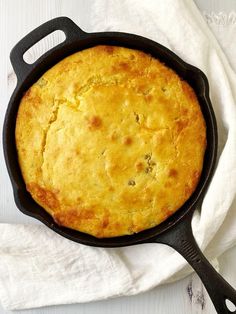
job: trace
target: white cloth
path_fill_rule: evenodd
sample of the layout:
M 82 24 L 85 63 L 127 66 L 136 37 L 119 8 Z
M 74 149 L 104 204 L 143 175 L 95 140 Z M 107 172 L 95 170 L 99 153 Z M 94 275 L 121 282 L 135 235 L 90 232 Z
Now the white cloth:
M 74 243 L 57 235 L 42 225 L 22 225 L 0 224 L 0 301 L 5 309 L 21 309 L 56 304 L 64 304 L 89 301 L 124 295 L 130 295 L 145 291 L 165 282 L 178 279 L 189 274 L 192 270 L 181 256 L 169 247 L 158 244 L 148 244 L 116 249 L 107 249 L 88 247 Z M 196 210 L 192 224 L 197 241 L 208 257 L 212 260 L 236 243 L 236 204 L 232 205 L 236 190 L 236 76 L 220 47 L 192 0 L 122 0 L 97 0 L 92 3 L 92 10 L 91 23 L 93 31 L 115 30 L 139 34 L 152 39 L 170 48 L 186 61 L 202 69 L 208 77 L 210 85 L 211 97 L 217 119 L 219 131 L 219 155 L 217 169 L 200 210 Z M 232 22 L 232 29 L 236 30 Z M 234 58 L 231 64 L 236 63 Z

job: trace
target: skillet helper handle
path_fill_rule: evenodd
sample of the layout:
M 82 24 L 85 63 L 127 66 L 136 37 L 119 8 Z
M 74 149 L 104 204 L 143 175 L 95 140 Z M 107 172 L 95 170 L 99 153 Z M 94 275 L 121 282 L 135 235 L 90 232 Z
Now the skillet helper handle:
M 24 80 L 32 69 L 36 67 L 39 62 L 50 53 L 57 50 L 58 48 L 66 45 L 74 40 L 85 36 L 87 34 L 82 30 L 70 19 L 66 17 L 59 17 L 46 22 L 32 31 L 23 38 L 15 45 L 10 54 L 10 59 L 14 70 L 17 76 L 18 82 Z M 63 42 L 49 50 L 32 64 L 26 63 L 23 58 L 24 53 L 31 47 L 46 36 L 53 32 L 59 30 L 63 31 L 66 37 L 66 38 Z
M 199 248 L 194 238 L 192 231 L 191 223 L 192 217 L 192 212 L 190 215 L 178 223 L 173 228 L 171 233 L 168 232 L 164 233 L 158 237 L 158 243 L 162 243 L 172 247 L 185 258 L 192 267 L 197 273 L 201 279 L 216 309 L 217 313 L 221 314 L 225 314 L 236 313 L 236 311 L 230 311 L 226 304 L 226 300 L 231 301 L 236 307 L 236 291 L 213 267 L 205 257 Z

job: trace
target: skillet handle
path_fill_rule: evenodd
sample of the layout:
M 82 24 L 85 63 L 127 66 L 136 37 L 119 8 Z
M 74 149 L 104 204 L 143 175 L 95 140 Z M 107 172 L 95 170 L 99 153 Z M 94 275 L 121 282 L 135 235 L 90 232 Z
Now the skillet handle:
M 59 17 L 46 22 L 32 31 L 19 41 L 14 47 L 11 51 L 10 55 L 10 59 L 14 70 L 17 76 L 18 81 L 21 81 L 25 79 L 29 73 L 31 71 L 41 62 L 43 58 L 47 57 L 51 52 L 56 51 L 60 47 L 64 46 L 76 39 L 85 37 L 86 33 L 82 30 L 70 19 L 66 17 Z M 60 30 L 64 32 L 66 38 L 63 42 L 49 50 L 32 64 L 26 63 L 23 58 L 24 53 L 32 46 L 43 38 L 56 30 Z
M 172 232 L 165 232 L 159 236 L 156 242 L 165 244 L 173 248 L 185 258 L 192 267 L 197 273 L 201 279 L 216 309 L 217 313 L 222 314 L 236 313 L 236 310 L 232 312 L 228 309 L 226 304 L 226 300 L 231 301 L 236 307 L 236 292 L 234 288 L 216 271 L 205 257 L 199 248 L 194 238 L 191 227 L 192 213 L 190 215 L 175 225 L 171 231 Z

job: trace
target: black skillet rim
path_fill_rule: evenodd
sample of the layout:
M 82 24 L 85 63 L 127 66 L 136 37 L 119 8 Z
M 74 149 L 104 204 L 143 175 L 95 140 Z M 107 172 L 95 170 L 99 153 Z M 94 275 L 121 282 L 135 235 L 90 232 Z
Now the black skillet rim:
M 87 245 L 102 247 L 118 247 L 151 242 L 160 234 L 169 229 L 183 218 L 201 202 L 212 177 L 216 161 L 217 151 L 217 129 L 216 120 L 209 96 L 209 86 L 208 81 L 204 73 L 197 68 L 185 62 L 174 53 L 165 47 L 149 39 L 132 34 L 116 32 L 86 33 L 69 19 L 65 17 L 61 17 L 50 21 L 42 25 L 28 35 L 33 35 L 40 27 L 42 32 L 44 26 L 57 20 L 61 24 L 65 23 L 66 31 L 70 24 L 74 24 L 73 34 L 68 32 L 66 41 L 49 51 L 41 57 L 32 65 L 25 69 L 26 74 L 22 75 L 19 73 L 20 65 L 18 53 L 13 47 L 11 59 L 18 78 L 18 82 L 16 87 L 9 102 L 4 122 L 3 131 L 3 149 L 8 172 L 10 177 L 13 189 L 15 202 L 19 210 L 25 214 L 35 218 L 60 235 L 73 241 Z M 153 56 L 158 58 L 173 69 L 185 80 L 192 86 L 196 93 L 207 125 L 207 140 L 208 144 L 204 160 L 204 165 L 200 181 L 195 191 L 188 201 L 174 214 L 158 226 L 132 235 L 117 237 L 99 239 L 84 233 L 63 227 L 57 225 L 49 214 L 33 200 L 27 191 L 20 170 L 17 159 L 14 134 L 17 109 L 22 95 L 46 70 L 50 68 L 59 61 L 74 52 L 98 45 L 99 44 L 114 45 L 137 49 L 149 53 Z M 23 40 L 28 40 L 27 35 Z M 41 35 L 41 38 L 48 34 Z

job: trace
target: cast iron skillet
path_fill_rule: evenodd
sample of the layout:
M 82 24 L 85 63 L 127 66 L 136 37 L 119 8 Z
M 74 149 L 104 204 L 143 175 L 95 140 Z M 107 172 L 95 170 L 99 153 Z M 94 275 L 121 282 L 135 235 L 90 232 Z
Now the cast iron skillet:
M 216 161 L 217 147 L 217 128 L 214 114 L 209 97 L 209 88 L 206 76 L 198 69 L 186 63 L 172 52 L 158 43 L 142 37 L 131 34 L 115 32 L 91 33 L 85 33 L 67 17 L 60 17 L 49 21 L 35 29 L 21 40 L 11 51 L 10 59 L 17 77 L 17 85 L 8 106 L 5 118 L 3 134 L 3 143 L 5 159 L 10 178 L 12 183 L 16 205 L 22 212 L 39 220 L 59 234 L 69 239 L 86 245 L 102 247 L 118 247 L 144 243 L 161 243 L 171 246 L 181 254 L 197 272 L 204 284 L 213 302 L 218 313 L 231 313 L 225 303 L 227 299 L 236 304 L 236 292 L 213 268 L 199 249 L 192 234 L 191 221 L 194 210 L 201 202 L 211 179 Z M 181 209 L 167 220 L 158 226 L 134 235 L 101 239 L 67 228 L 59 226 L 55 223 L 50 215 L 33 200 L 27 191 L 20 170 L 17 158 L 15 142 L 15 128 L 16 116 L 20 100 L 24 92 L 47 70 L 62 59 L 73 53 L 99 44 L 123 46 L 138 49 L 151 54 L 159 59 L 174 70 L 193 87 L 198 97 L 207 127 L 207 146 L 201 178 L 196 190 L 188 201 L 183 205 Z M 62 30 L 66 36 L 65 41 L 48 51 L 33 64 L 28 64 L 23 61 L 23 53 L 41 39 L 56 30 Z

